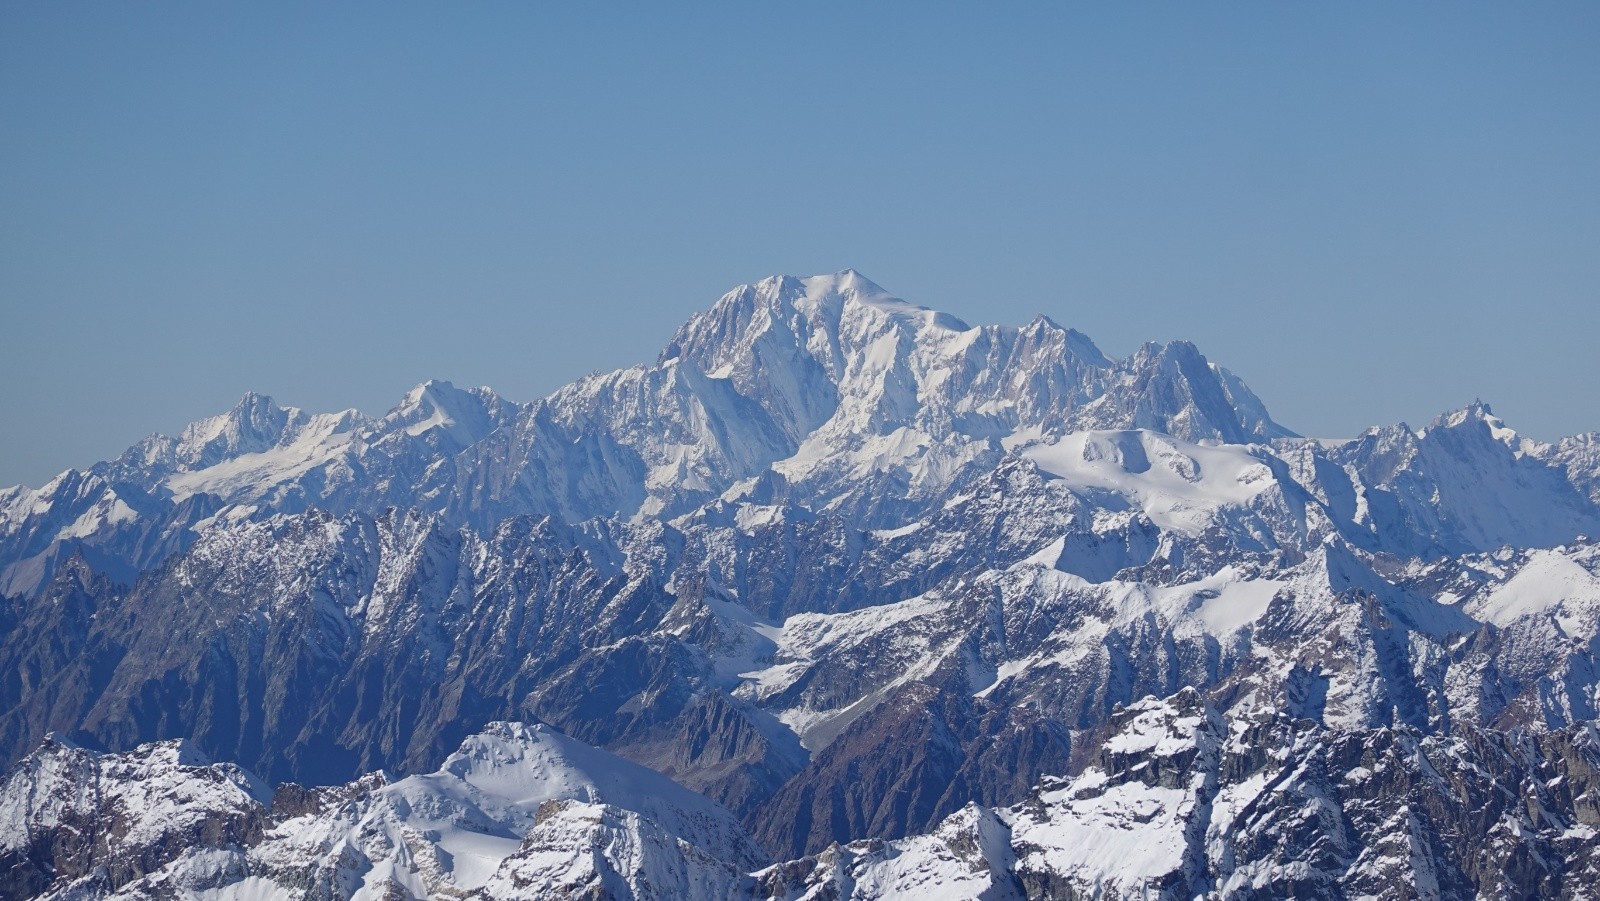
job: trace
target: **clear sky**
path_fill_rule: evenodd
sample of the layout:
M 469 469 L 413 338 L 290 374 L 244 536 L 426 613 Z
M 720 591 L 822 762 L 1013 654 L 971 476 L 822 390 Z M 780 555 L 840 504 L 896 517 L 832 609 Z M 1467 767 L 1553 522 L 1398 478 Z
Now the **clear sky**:
M 899 295 L 975 322 L 1023 323 L 1041 311 L 1123 356 L 1144 340 L 1189 339 L 1247 380 L 1284 424 L 1307 435 L 1349 436 L 1368 424 L 1426 420 L 1481 395 L 1513 427 L 1543 439 L 1600 427 L 1600 4 L 925 4 L 82 4 L 0 4 L 0 484 L 40 483 L 59 470 L 111 456 L 144 435 L 227 409 L 249 389 L 310 410 L 387 410 L 412 384 L 436 376 L 529 401 L 586 372 L 652 360 L 678 323 L 740 281 L 855 268 Z

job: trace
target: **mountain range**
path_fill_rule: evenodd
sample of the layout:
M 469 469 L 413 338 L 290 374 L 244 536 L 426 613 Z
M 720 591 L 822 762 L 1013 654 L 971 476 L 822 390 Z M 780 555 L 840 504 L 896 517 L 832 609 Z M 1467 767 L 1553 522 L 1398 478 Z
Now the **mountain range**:
M 1542 443 L 1518 435 L 1478 402 L 1422 426 L 1378 426 L 1348 440 L 1304 439 L 1275 421 L 1245 383 L 1186 343 L 1148 344 L 1121 360 L 1043 316 L 1022 327 L 978 326 L 905 302 L 852 271 L 739 286 L 677 331 L 654 364 L 586 377 L 528 405 L 438 381 L 421 384 L 385 415 L 305 413 L 250 394 L 231 410 L 39 487 L 0 490 L 0 756 L 0 895 L 58 898 L 726 897 L 730 898 L 1589 897 L 1600 892 L 1600 711 L 1600 434 Z

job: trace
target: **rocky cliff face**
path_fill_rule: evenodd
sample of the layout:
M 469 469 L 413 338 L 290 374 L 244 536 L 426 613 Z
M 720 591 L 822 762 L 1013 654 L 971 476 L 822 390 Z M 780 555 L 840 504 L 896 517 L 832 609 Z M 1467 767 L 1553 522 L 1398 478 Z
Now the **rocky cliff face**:
M 720 895 L 745 882 L 744 872 L 766 861 L 729 812 L 661 776 L 544 728 L 498 722 L 468 739 L 435 772 L 389 782 L 379 774 L 327 789 L 281 786 L 274 797 L 236 767 L 208 763 L 173 742 L 142 747 L 128 754 L 99 755 L 51 741 L 25 760 L 0 788 L 0 808 L 14 896 L 155 898 L 168 897 L 465 897 L 476 890 L 507 898 L 532 879 L 543 888 L 581 891 L 597 886 L 655 886 L 670 897 L 673 886 Z
M 1105 898 L 1588 897 L 1600 872 L 1600 736 L 1591 724 L 1535 734 L 1468 727 L 1429 735 L 1408 727 L 1337 731 L 1266 709 L 1226 716 L 1190 688 L 1166 699 L 1146 698 L 1114 712 L 1085 768 L 1075 777 L 1045 777 L 1016 804 L 997 808 L 969 802 L 916 836 L 828 844 L 814 854 L 768 865 L 729 812 L 657 775 L 541 727 L 498 724 L 464 742 L 439 771 L 390 783 L 378 776 L 323 790 L 281 786 L 268 805 L 248 773 L 190 757 L 175 744 L 146 746 L 126 755 L 100 755 L 52 742 L 29 757 L 0 788 L 12 893 L 57 898 L 253 897 L 706 898 L 750 899 L 899 897 L 915 893 L 990 899 Z
M 1332 730 L 1265 711 L 1238 718 L 1225 717 L 1190 690 L 1165 700 L 1147 699 L 1118 711 L 1093 762 L 1075 779 L 1048 779 L 1024 802 L 1003 809 L 967 808 L 928 835 L 891 842 L 859 842 L 761 872 L 762 890 L 771 897 L 885 897 L 933 884 L 959 886 L 958 897 L 1017 898 L 1157 897 L 1162 898 L 1317 898 L 1586 897 L 1597 873 L 1594 855 L 1597 735 L 1591 725 L 1526 737 L 1473 728 L 1431 737 L 1412 729 Z
M 187 742 L 173 741 L 141 746 L 126 754 L 101 756 L 53 736 L 10 771 L 0 793 L 0 886 L 7 897 L 29 897 L 76 882 L 102 889 L 129 883 L 196 849 L 251 843 L 261 838 L 263 803 L 271 791 L 253 776 L 233 765 L 212 763 Z
M 973 326 L 896 299 L 848 272 L 739 287 L 677 332 L 656 364 L 583 379 L 532 405 L 426 382 L 386 416 L 308 415 L 251 395 L 232 411 L 40 488 L 0 491 L 0 747 L 18 792 L 79 813 L 33 820 L 5 866 L 13 893 L 275 894 L 638 895 L 659 879 L 665 895 L 869 897 L 936 884 L 959 896 L 1188 895 L 1394 893 L 1404 870 L 1418 898 L 1481 892 L 1557 897 L 1593 888 L 1581 843 L 1594 801 L 1582 784 L 1600 698 L 1600 468 L 1586 436 L 1546 445 L 1520 437 L 1478 403 L 1422 428 L 1384 427 L 1340 443 L 1297 438 L 1275 423 L 1243 384 L 1181 341 L 1109 360 L 1086 337 L 1041 318 L 1025 327 Z M 385 852 L 368 837 L 318 845 L 321 874 L 296 883 L 285 861 L 311 853 L 275 831 L 295 816 L 359 832 L 407 779 L 437 780 L 475 741 L 547 745 L 557 735 L 648 769 L 738 824 L 710 839 L 621 792 L 505 796 L 466 847 L 406 812 L 383 813 Z M 113 801 L 72 788 L 150 749 L 175 748 L 169 781 L 233 779 L 243 792 L 140 845 L 103 837 L 139 833 Z M 1504 832 L 1499 889 L 1452 844 L 1469 828 Z M 52 782 L 39 767 L 65 753 L 74 763 Z M 1127 828 L 1128 847 L 1094 843 Z

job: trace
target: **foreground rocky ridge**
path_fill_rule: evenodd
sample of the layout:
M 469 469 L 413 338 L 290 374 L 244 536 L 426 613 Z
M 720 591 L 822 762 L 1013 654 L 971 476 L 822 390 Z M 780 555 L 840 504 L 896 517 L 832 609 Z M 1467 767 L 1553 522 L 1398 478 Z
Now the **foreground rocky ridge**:
M 765 860 L 729 812 L 659 775 L 539 726 L 499 723 L 465 741 L 437 772 L 390 782 L 380 773 L 343 786 L 308 789 L 289 784 L 266 794 L 239 791 L 240 770 L 200 759 L 171 744 L 145 746 L 129 754 L 96 755 L 53 740 L 25 760 L 0 790 L 0 869 L 10 874 L 7 896 L 156 898 L 215 893 L 237 897 L 466 897 L 473 889 L 504 898 L 495 886 L 537 885 L 580 893 L 583 886 L 651 886 L 664 897 L 717 896 L 744 882 L 742 874 Z
M 182 738 L 184 760 L 229 760 L 281 787 L 270 806 L 254 777 L 240 777 L 257 807 L 220 833 L 243 857 L 206 856 L 216 873 L 253 873 L 286 810 L 386 792 L 373 773 L 427 779 L 496 721 L 537 722 L 692 788 L 781 866 L 766 871 L 690 836 L 624 797 L 552 796 L 496 826 L 498 864 L 472 870 L 473 890 L 528 894 L 546 883 L 613 885 L 641 867 L 685 892 L 871 893 L 911 876 L 1007 892 L 1078 892 L 1159 877 L 1171 892 L 1214 892 L 1303 851 L 1244 838 L 1214 853 L 1185 837 L 1180 877 L 1154 857 L 1116 877 L 1051 860 L 1052 881 L 1030 882 L 1019 803 L 1076 811 L 1050 792 L 1086 771 L 1133 771 L 1103 757 L 1129 706 L 1161 697 L 1274 752 L 1410 741 L 1428 754 L 1542 748 L 1478 767 L 1529 784 L 1551 755 L 1572 760 L 1600 706 L 1600 464 L 1591 435 L 1547 445 L 1520 437 L 1478 403 L 1421 427 L 1377 427 L 1348 442 L 1300 439 L 1278 426 L 1238 380 L 1180 342 L 1109 361 L 1084 337 L 1041 318 L 1024 328 L 977 327 L 901 302 L 850 272 L 740 287 L 680 330 L 655 365 L 587 378 L 531 406 L 428 382 L 385 417 L 311 416 L 259 399 L 42 488 L 0 491 L 0 755 L 24 768 L 64 742 L 123 752 Z M 1335 791 L 1346 843 L 1305 865 L 1347 881 L 1379 833 Z M 1537 897 L 1585 883 L 1575 844 L 1545 835 L 1529 846 L 1560 865 L 1523 887 Z M 155 872 L 146 851 L 134 851 L 72 890 L 103 893 Z M 1404 838 L 1457 888 L 1483 879 L 1450 870 L 1449 845 Z M 50 852 L 27 879 L 59 881 L 87 852 Z M 629 850 L 627 860 L 557 854 L 572 837 Z M 1206 777 L 1226 786 L 1265 769 L 1221 755 Z M 1587 822 L 1582 794 L 1550 802 L 1568 825 Z M 435 893 L 440 883 L 395 876 L 396 892 Z M 222 845 L 180 830 L 160 848 Z M 979 868 L 911 866 L 922 854 L 971 863 Z M 465 861 L 449 844 L 405 855 Z M 433 847 L 427 826 L 394 847 Z M 311 894 L 355 891 L 331 876 Z M 1218 803 L 1191 785 L 1185 805 Z
M 173 745 L 146 746 L 121 755 L 97 755 L 52 741 L 33 754 L 0 785 L 0 824 L 8 838 L 0 851 L 12 894 L 54 898 L 704 898 L 755 899 L 937 897 L 970 898 L 1588 897 L 1600 880 L 1600 735 L 1591 724 L 1535 734 L 1466 727 L 1432 736 L 1407 727 L 1339 731 L 1265 711 L 1226 717 L 1191 689 L 1166 699 L 1147 698 L 1116 712 L 1091 763 L 1075 778 L 1046 777 L 1019 804 L 998 808 L 967 804 L 923 835 L 831 845 L 817 854 L 767 866 L 728 812 L 655 774 L 543 728 L 500 723 L 466 741 L 438 772 L 389 783 L 379 775 L 331 789 L 284 786 L 268 801 L 238 769 L 185 756 Z M 83 767 L 97 771 L 88 791 L 70 773 Z
M 759 897 L 890 897 L 947 890 L 952 898 L 1320 898 L 1589 897 L 1600 878 L 1595 839 L 1600 821 L 1600 736 L 1592 724 L 1536 735 L 1469 728 L 1431 736 L 1406 727 L 1354 731 L 1325 729 L 1311 722 L 1263 712 L 1226 718 L 1191 689 L 1166 700 L 1146 699 L 1116 713 L 1110 733 L 1091 765 L 1074 779 L 1047 779 L 1027 801 L 997 810 L 969 806 L 928 835 L 888 842 L 857 842 L 762 871 Z

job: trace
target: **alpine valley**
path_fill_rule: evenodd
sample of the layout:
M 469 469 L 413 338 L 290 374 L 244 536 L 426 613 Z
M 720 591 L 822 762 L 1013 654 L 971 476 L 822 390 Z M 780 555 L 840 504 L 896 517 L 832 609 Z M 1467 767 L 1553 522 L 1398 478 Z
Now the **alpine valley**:
M 655 364 L 586 377 L 530 405 L 428 381 L 383 416 L 304 413 L 255 395 L 173 437 L 151 436 L 116 458 L 0 497 L 0 895 L 57 899 L 800 898 L 1600 898 L 1600 433 L 1544 444 L 1517 435 L 1479 402 L 1416 429 L 1400 423 L 1339 441 L 1302 438 L 1277 423 L 1243 382 L 1180 341 L 1109 359 L 1086 336 L 1041 317 L 1023 327 L 976 326 L 906 302 L 847 272 L 742 285 L 677 331 Z

